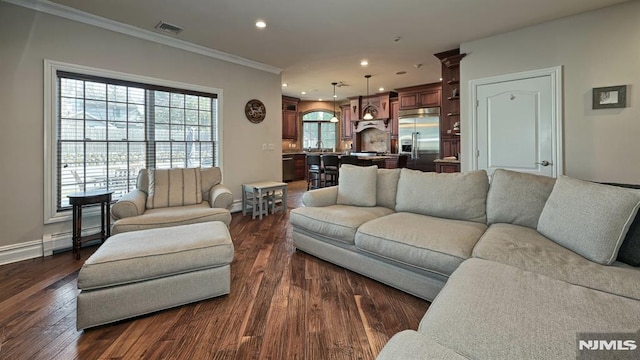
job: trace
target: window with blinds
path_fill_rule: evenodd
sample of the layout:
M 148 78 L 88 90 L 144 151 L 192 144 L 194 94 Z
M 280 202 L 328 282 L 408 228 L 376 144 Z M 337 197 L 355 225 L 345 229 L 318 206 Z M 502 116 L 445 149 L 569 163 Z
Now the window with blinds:
M 337 147 L 337 128 L 336 124 L 329 121 L 333 117 L 333 113 L 325 111 L 313 111 L 303 114 L 303 147 L 308 148 L 329 149 Z
M 134 188 L 139 170 L 145 168 L 207 167 L 218 166 L 217 129 L 218 110 L 217 95 L 108 78 L 57 71 L 57 175 L 57 211 L 69 209 L 67 195 L 74 192 L 106 189 L 114 191 L 113 198 L 117 199 Z

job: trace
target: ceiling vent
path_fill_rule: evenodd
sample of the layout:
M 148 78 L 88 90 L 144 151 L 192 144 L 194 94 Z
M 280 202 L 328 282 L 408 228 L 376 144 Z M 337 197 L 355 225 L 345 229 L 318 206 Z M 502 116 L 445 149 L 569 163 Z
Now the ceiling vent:
M 164 32 L 169 33 L 173 35 L 177 35 L 184 30 L 183 29 L 183 28 L 177 26 L 163 21 L 160 21 L 155 27 L 155 28 Z

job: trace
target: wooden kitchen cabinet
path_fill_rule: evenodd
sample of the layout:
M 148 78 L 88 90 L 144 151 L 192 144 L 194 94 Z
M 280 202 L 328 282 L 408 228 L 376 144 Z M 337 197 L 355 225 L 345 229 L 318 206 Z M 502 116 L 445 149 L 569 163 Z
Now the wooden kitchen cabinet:
M 353 130 L 353 125 L 351 121 L 351 117 L 350 104 L 340 105 L 341 111 L 341 122 L 342 132 L 341 136 L 342 140 L 352 140 Z
M 298 136 L 298 104 L 300 100 L 296 98 L 282 96 L 282 139 L 293 140 L 297 140 Z
M 436 107 L 440 106 L 441 94 L 441 83 L 432 83 L 430 84 L 421 85 L 398 89 L 399 109 L 403 110 L 427 107 Z
M 351 120 L 356 120 L 361 118 L 360 113 L 361 96 L 356 98 L 350 98 L 350 100 L 349 115 Z
M 459 49 L 455 49 L 439 53 L 434 55 L 441 60 L 442 83 L 441 118 L 440 124 L 441 138 L 441 145 L 440 154 L 442 158 L 456 156 L 460 151 L 460 86 L 459 71 L 460 62 L 467 54 L 460 54 Z
M 389 111 L 390 113 L 390 129 L 391 137 L 392 139 L 396 139 L 398 138 L 398 134 L 399 122 L 398 123 L 399 115 L 399 101 L 396 97 L 396 99 L 390 101 Z
M 305 180 L 307 175 L 306 170 L 306 155 L 304 154 L 294 154 L 294 181 L 297 180 Z
M 436 172 L 439 173 L 451 173 L 460 172 L 460 162 L 457 160 L 437 160 L 435 161 L 436 167 Z

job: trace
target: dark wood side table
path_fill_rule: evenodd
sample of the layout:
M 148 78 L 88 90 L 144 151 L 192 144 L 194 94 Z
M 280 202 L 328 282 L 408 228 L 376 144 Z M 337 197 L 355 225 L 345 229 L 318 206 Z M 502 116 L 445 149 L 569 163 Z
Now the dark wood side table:
M 100 191 L 79 192 L 68 195 L 69 202 L 72 206 L 73 212 L 73 253 L 76 259 L 80 259 L 80 250 L 82 242 L 100 239 L 103 243 L 110 235 L 110 204 L 113 191 L 99 190 Z M 82 236 L 82 207 L 86 205 L 91 205 L 94 204 L 100 204 L 101 210 L 101 232 L 90 235 Z

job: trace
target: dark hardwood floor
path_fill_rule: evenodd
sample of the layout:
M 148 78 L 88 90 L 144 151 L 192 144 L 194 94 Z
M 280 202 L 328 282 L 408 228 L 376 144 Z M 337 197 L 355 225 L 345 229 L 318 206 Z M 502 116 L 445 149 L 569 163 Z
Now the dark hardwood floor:
M 279 213 L 267 216 L 262 221 L 235 213 L 230 228 L 235 248 L 235 257 L 232 265 L 231 294 L 80 332 L 75 329 L 78 270 L 96 248 L 83 248 L 81 260 L 75 261 L 70 251 L 39 259 L 0 266 L 0 359 L 315 359 L 374 359 L 391 335 L 405 329 L 416 329 L 429 304 L 422 300 L 296 250 L 292 243 L 287 214 Z M 300 206 L 306 182 L 290 183 L 288 204 L 291 208 Z

